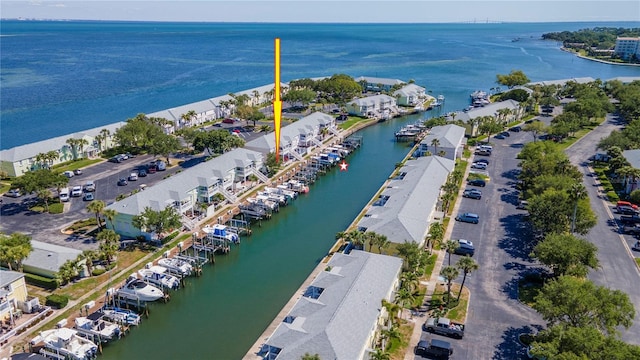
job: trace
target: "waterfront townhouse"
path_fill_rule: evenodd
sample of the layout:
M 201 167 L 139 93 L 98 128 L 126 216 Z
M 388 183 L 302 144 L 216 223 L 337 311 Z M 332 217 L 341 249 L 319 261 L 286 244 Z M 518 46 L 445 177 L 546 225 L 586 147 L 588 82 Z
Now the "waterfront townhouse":
M 20 304 L 26 302 L 28 293 L 23 273 L 1 269 L 0 272 L 0 321 L 9 319 L 18 311 Z
M 70 260 L 74 261 L 78 260 L 78 256 L 82 254 L 81 250 L 71 248 L 63 246 L 32 240 L 31 242 L 33 250 L 23 262 L 23 272 L 37 275 L 51 279 L 54 279 L 64 263 Z M 82 269 L 79 275 L 82 277 L 87 276 L 86 269 L 83 262 L 81 265 Z
M 505 125 L 513 121 L 522 117 L 524 110 L 517 101 L 510 99 L 508 100 L 499 102 L 491 103 L 482 107 L 475 108 L 462 112 L 456 112 L 454 116 L 456 120 L 461 120 L 469 125 L 469 131 L 468 135 L 475 136 L 477 132 L 479 125 L 478 119 L 485 117 L 492 117 L 501 124 Z M 509 109 L 508 113 L 503 112 L 503 109 Z
M 625 158 L 632 168 L 640 170 L 640 149 L 633 150 L 626 150 L 622 152 L 622 156 Z M 635 176 L 624 176 L 623 184 L 624 186 L 624 193 L 629 194 L 633 191 L 640 188 L 640 178 Z
M 438 156 L 429 156 L 407 161 L 398 171 L 367 211 L 357 225 L 360 231 L 369 231 L 384 235 L 393 243 L 415 242 L 422 245 L 431 223 L 435 221 L 441 221 L 443 214 L 435 210 L 441 195 L 441 187 L 445 184 L 449 174 L 454 170 L 455 161 Z
M 398 113 L 396 99 L 390 96 L 384 94 L 380 94 L 357 99 L 346 104 L 346 108 L 349 114 L 362 117 L 366 117 L 380 119 L 387 119 Z
M 172 205 L 182 217 L 183 225 L 189 228 L 194 228 L 196 220 L 191 216 L 202 210 L 209 217 L 215 210 L 214 197 L 219 193 L 231 202 L 238 200 L 234 194 L 245 189 L 242 183 L 247 180 L 253 175 L 263 181 L 269 180 L 259 171 L 263 166 L 263 155 L 258 152 L 242 148 L 238 148 L 205 162 L 184 170 L 156 184 L 108 206 L 107 208 L 115 210 L 117 214 L 112 225 L 109 221 L 106 226 L 111 227 L 124 238 L 136 238 L 141 236 L 149 240 L 154 234 L 145 232 L 133 226 L 133 217 L 139 215 L 148 207 L 155 211 L 160 211 Z
M 561 79 L 553 80 L 549 80 L 537 82 L 532 82 L 525 85 L 530 86 L 539 85 L 544 86 L 552 86 L 563 87 L 570 82 L 574 82 L 580 84 L 585 84 L 590 83 L 595 81 L 595 79 L 591 77 L 582 77 L 578 78 Z
M 362 85 L 366 91 L 378 92 L 383 91 L 390 91 L 394 86 L 398 86 L 406 83 L 401 80 L 397 79 L 360 76 L 360 77 L 353 79 Z
M 417 152 L 419 156 L 423 156 L 428 152 L 432 154 L 444 157 L 448 159 L 454 160 L 461 157 L 465 142 L 465 128 L 454 124 L 448 124 L 450 125 L 436 126 L 431 129 L 428 134 L 420 143 Z
M 614 51 L 619 57 L 626 60 L 630 59 L 635 56 L 635 58 L 640 60 L 640 37 L 617 37 Z
M 409 84 L 405 86 L 396 91 L 392 93 L 396 97 L 398 105 L 407 106 L 414 106 L 423 104 L 429 96 L 425 93 L 425 88 L 422 87 L 415 84 Z M 431 97 L 434 101 L 433 97 Z
M 22 145 L 12 148 L 0 151 L 0 169 L 12 177 L 20 176 L 29 171 L 35 170 L 44 167 L 49 167 L 61 163 L 75 159 L 84 158 L 92 158 L 97 156 L 103 151 L 117 145 L 113 136 L 117 129 L 126 124 L 124 121 L 90 129 L 48 139 L 33 143 Z M 55 152 L 56 156 L 44 162 L 37 158 L 39 155 L 48 153 Z
M 287 161 L 291 159 L 301 160 L 303 156 L 310 152 L 312 148 L 322 145 L 322 141 L 325 135 L 332 134 L 338 134 L 335 119 L 333 116 L 319 112 L 315 112 L 292 123 L 281 128 L 280 139 L 280 155 L 283 161 Z M 275 137 L 273 132 L 272 132 L 246 143 L 244 148 L 260 152 L 266 156 L 266 154 L 275 152 Z
M 306 354 L 318 354 L 320 359 L 369 359 L 377 340 L 389 314 L 381 304 L 382 299 L 392 302 L 398 285 L 402 262 L 399 258 L 356 250 L 352 250 L 349 254 L 337 253 L 332 256 L 325 269 L 318 274 L 309 287 L 305 289 L 289 313 L 269 337 L 257 355 L 264 359 L 299 360 Z

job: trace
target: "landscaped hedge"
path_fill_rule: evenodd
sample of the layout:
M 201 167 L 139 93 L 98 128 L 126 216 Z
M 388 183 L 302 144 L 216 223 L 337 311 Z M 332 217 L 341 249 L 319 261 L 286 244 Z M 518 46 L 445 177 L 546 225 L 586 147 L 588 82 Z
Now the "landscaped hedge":
M 179 233 L 180 232 L 176 231 L 171 234 L 165 237 L 161 240 L 162 245 L 164 245 L 168 243 L 176 237 Z
M 63 211 L 63 207 L 65 206 L 61 203 L 53 203 L 49 205 L 49 213 L 52 214 L 61 214 Z
M 95 268 L 93 269 L 92 270 L 92 275 L 94 276 L 98 276 L 103 274 L 107 271 L 106 270 L 105 268 Z
M 54 307 L 60 309 L 65 308 L 68 303 L 69 299 L 68 296 L 64 295 L 54 294 L 52 294 L 46 297 L 46 305 Z
M 52 290 L 57 288 L 60 285 L 56 279 L 52 279 L 37 275 L 28 273 L 25 273 L 25 281 L 29 284 L 41 287 Z

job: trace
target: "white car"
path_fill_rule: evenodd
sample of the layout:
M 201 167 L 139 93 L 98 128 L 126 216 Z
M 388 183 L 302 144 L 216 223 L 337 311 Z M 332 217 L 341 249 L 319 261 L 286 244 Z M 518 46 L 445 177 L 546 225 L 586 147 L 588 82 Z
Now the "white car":
M 63 175 L 67 177 L 67 178 L 71 178 L 74 177 L 74 172 L 72 171 L 65 171 L 64 173 L 63 171 Z
M 78 197 L 82 196 L 82 187 L 80 186 L 74 186 L 71 190 L 71 196 L 74 197 Z
M 138 179 L 138 173 L 134 172 L 132 172 L 129 176 L 128 180 L 131 181 L 137 181 Z
M 473 169 L 477 169 L 486 170 L 487 166 L 487 164 L 479 162 L 476 162 L 471 165 L 472 170 Z
M 96 188 L 95 183 L 94 181 L 87 181 L 85 185 L 84 186 L 84 190 L 87 192 L 91 192 L 95 191 Z

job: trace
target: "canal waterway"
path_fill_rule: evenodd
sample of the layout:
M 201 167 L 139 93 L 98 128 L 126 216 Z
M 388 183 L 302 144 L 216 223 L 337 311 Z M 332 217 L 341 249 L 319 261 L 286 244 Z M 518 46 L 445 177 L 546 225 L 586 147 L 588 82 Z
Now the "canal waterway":
M 422 117 L 430 117 L 429 113 L 390 120 L 364 129 L 356 134 L 363 137 L 363 146 L 350 155 L 348 171 L 342 172 L 335 168 L 320 178 L 311 187 L 310 193 L 301 196 L 289 206 L 285 207 L 269 221 L 263 221 L 261 227 L 254 226 L 253 236 L 243 238 L 241 244 L 232 248 L 230 254 L 216 257 L 215 265 L 205 267 L 202 277 L 189 280 L 185 289 L 179 290 L 167 304 L 154 304 L 149 318 L 124 339 L 104 348 L 104 359 L 135 359 L 146 358 L 169 359 L 238 359 L 242 357 L 333 245 L 336 233 L 345 230 L 393 171 L 395 164 L 403 159 L 410 149 L 408 143 L 395 143 L 393 133 L 404 124 L 411 123 Z

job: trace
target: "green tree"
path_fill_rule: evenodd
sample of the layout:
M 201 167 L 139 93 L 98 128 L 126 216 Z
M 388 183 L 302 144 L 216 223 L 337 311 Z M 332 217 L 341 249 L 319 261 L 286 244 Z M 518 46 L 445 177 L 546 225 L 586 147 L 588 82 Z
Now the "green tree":
M 486 134 L 488 139 L 490 139 L 491 135 L 500 132 L 503 128 L 503 126 L 497 122 L 495 118 L 490 116 L 488 116 L 481 120 L 479 128 L 480 133 L 485 134 Z
M 471 273 L 479 268 L 479 266 L 472 258 L 468 256 L 464 256 L 459 259 L 456 264 L 456 268 L 457 268 L 463 272 L 463 278 L 457 298 L 459 301 L 466 279 L 467 275 Z
M 460 246 L 458 241 L 456 240 L 452 240 L 450 239 L 444 243 L 444 248 L 448 254 L 448 265 L 451 266 L 451 256 L 456 250 Z
M 529 204 L 528 208 L 530 215 L 530 220 L 535 228 L 545 234 L 550 233 L 561 233 L 570 231 L 572 215 L 574 208 L 574 204 L 566 191 L 561 191 L 554 189 L 547 189 L 540 195 L 533 196 L 528 200 Z M 590 207 L 588 199 L 580 199 L 576 210 L 576 219 L 574 231 L 579 234 L 584 235 L 596 224 L 597 220 L 596 215 Z
M 49 212 L 49 207 L 48 205 L 50 197 L 51 199 L 52 194 L 50 190 L 45 188 L 46 189 L 38 189 L 37 192 L 37 197 L 43 201 L 45 206 L 44 207 L 45 212 Z
M 170 135 L 163 134 L 159 134 L 157 137 L 153 138 L 151 144 L 149 148 L 149 152 L 154 156 L 163 155 L 166 159 L 167 165 L 170 165 L 169 154 L 177 152 L 182 148 L 179 139 L 174 136 Z
M 155 211 L 149 207 L 145 207 L 144 211 L 139 215 L 134 216 L 132 222 L 133 226 L 143 231 L 155 233 L 158 239 L 161 239 L 162 235 L 166 230 L 179 227 L 182 225 L 181 221 L 181 217 L 174 207 L 170 206 L 166 206 L 163 210 Z
M 275 175 L 280 169 L 281 168 L 281 164 L 279 160 L 274 152 L 269 152 L 271 153 L 268 153 L 265 160 L 265 164 L 267 171 L 268 176 L 271 177 Z
M 525 125 L 522 129 L 523 131 L 531 133 L 534 142 L 538 140 L 539 135 L 547 130 L 547 129 L 544 123 L 540 121 L 534 121 L 530 123 Z
M 449 306 L 451 298 L 451 288 L 453 280 L 454 280 L 459 276 L 459 272 L 457 268 L 452 266 L 447 266 L 442 269 L 440 274 L 445 280 L 447 284 L 447 299 L 446 303 L 448 307 Z
M 640 189 L 634 189 L 630 194 L 630 201 L 636 204 L 640 204 Z
M 575 327 L 593 327 L 604 333 L 611 334 L 617 334 L 616 327 L 621 326 L 627 328 L 631 326 L 635 313 L 634 307 L 626 294 L 619 290 L 611 290 L 594 284 L 589 280 L 566 276 L 562 276 L 546 283 L 535 298 L 534 309 L 541 314 L 544 320 L 548 322 L 548 326 L 559 324 Z
M 444 237 L 444 228 L 441 222 L 435 222 L 430 225 L 429 232 L 427 238 L 427 244 L 429 247 L 429 253 L 432 253 L 433 246 L 441 243 Z
M 110 229 L 104 229 L 98 233 L 96 237 L 98 241 L 100 241 L 99 249 L 102 255 L 109 265 L 113 260 L 113 259 L 117 252 L 119 245 L 120 236 L 114 231 Z
M 17 232 L 7 235 L 0 233 L 0 261 L 7 264 L 10 270 L 16 269 L 17 270 L 21 270 L 23 260 L 28 257 L 33 249 L 31 242 L 31 237 L 25 234 Z
M 74 278 L 78 276 L 78 266 L 75 258 L 74 260 L 68 260 L 59 268 L 56 274 L 56 278 L 57 277 L 61 284 L 66 284 L 70 282 Z
M 293 89 L 288 91 L 281 100 L 291 103 L 300 103 L 304 108 L 310 103 L 315 100 L 317 95 L 316 92 L 310 89 L 302 88 L 304 89 Z
M 103 217 L 104 215 L 105 220 L 111 224 L 111 227 L 113 230 L 114 226 L 113 221 L 115 218 L 117 214 L 117 213 L 115 210 L 111 209 L 104 209 L 102 212 Z
M 582 183 L 576 183 L 571 186 L 568 192 L 569 196 L 569 200 L 573 202 L 574 206 L 571 225 L 570 232 L 573 233 L 575 229 L 578 205 L 580 200 L 587 198 L 587 191 Z
M 90 212 L 94 213 L 96 218 L 96 221 L 98 226 L 98 230 L 102 230 L 102 223 L 100 215 L 102 215 L 106 205 L 103 200 L 95 200 L 88 204 L 86 209 Z
M 588 273 L 589 269 L 595 269 L 600 265 L 597 256 L 597 247 L 586 240 L 577 237 L 571 234 L 560 234 L 550 233 L 545 236 L 544 240 L 538 243 L 534 248 L 531 256 L 538 259 L 542 263 L 548 266 L 553 272 L 555 276 L 569 275 L 579 277 L 585 277 Z
M 434 148 L 434 152 L 432 153 L 436 154 L 438 153 L 437 148 L 440 144 L 440 143 L 439 139 L 435 138 L 431 140 L 431 146 L 435 147 Z
M 529 78 L 525 75 L 523 71 L 519 70 L 512 70 L 508 75 L 504 75 L 498 74 L 496 77 L 496 83 L 507 86 L 510 89 L 516 86 L 526 84 L 530 82 Z
M 405 308 L 409 308 L 412 305 L 416 298 L 416 294 L 413 290 L 406 288 L 403 287 L 398 290 L 396 294 L 396 298 L 395 298 L 399 305 L 400 305 Z
M 398 245 L 397 248 L 398 255 L 403 259 L 403 266 L 405 270 L 414 271 L 419 267 L 420 263 L 420 247 L 416 242 L 412 241 L 410 242 L 406 241 L 403 243 Z
M 49 169 L 37 169 L 39 170 L 30 171 L 15 179 L 12 184 L 13 187 L 22 189 L 26 193 L 31 193 L 42 189 L 46 189 L 61 184 L 67 184 L 69 180 L 66 176 L 53 172 Z
M 321 360 L 320 356 L 316 352 L 316 354 L 305 353 L 301 358 L 301 360 Z

